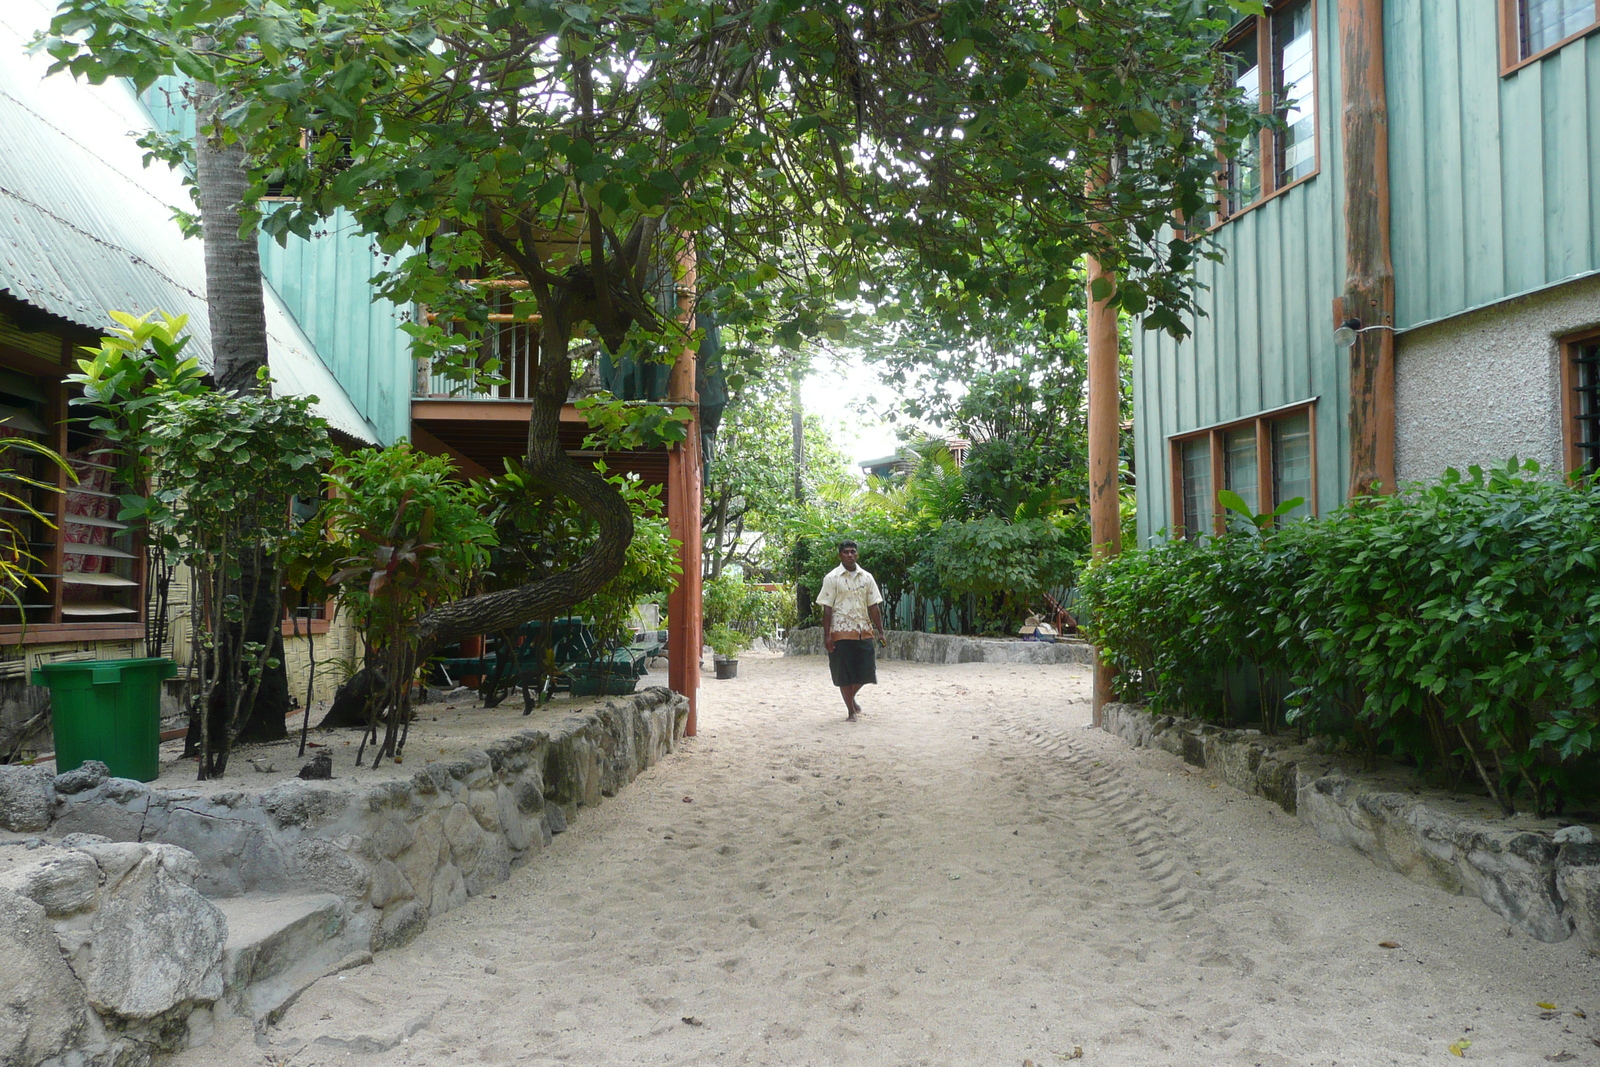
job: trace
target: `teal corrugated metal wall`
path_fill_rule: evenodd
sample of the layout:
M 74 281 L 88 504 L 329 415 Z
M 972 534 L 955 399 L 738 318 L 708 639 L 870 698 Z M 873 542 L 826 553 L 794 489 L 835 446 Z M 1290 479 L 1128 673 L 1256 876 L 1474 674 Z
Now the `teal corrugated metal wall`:
M 375 297 L 369 280 L 385 265 L 371 238 L 358 233 L 354 224 L 343 212 L 324 222 L 311 241 L 291 237 L 283 248 L 265 236 L 260 241 L 262 269 L 314 345 L 326 365 L 373 427 L 381 443 L 388 444 L 410 432 L 410 406 L 415 365 L 409 351 L 409 337 L 399 329 L 406 312 L 385 299 Z
M 1485 0 L 1391 0 L 1386 6 L 1386 54 L 1391 136 L 1392 242 L 1397 282 L 1397 324 L 1400 328 L 1438 319 L 1600 268 L 1600 183 L 1600 122 L 1600 34 L 1581 39 L 1505 77 L 1501 78 L 1496 5 Z
M 1490 0 L 1390 0 L 1385 6 L 1386 70 L 1390 124 L 1391 228 L 1397 295 L 1396 325 L 1403 330 L 1600 269 L 1600 36 L 1591 34 L 1506 77 L 1501 77 L 1496 5 Z M 1215 235 L 1226 261 L 1201 265 L 1199 301 L 1208 313 L 1183 345 L 1151 334 L 1135 334 L 1135 410 L 1138 441 L 1140 537 L 1145 541 L 1174 522 L 1168 437 L 1316 395 L 1318 511 L 1335 507 L 1347 492 L 1347 354 L 1331 342 L 1331 303 L 1343 287 L 1342 189 L 1335 3 L 1318 0 L 1319 175 L 1224 226 Z
M 385 445 L 409 433 L 414 364 L 409 352 L 409 338 L 399 327 L 412 309 L 402 309 L 374 295 L 370 280 L 384 265 L 370 238 L 361 236 L 348 216 L 342 213 L 324 222 L 310 241 L 291 237 L 284 248 L 264 236 L 260 242 L 263 273 L 287 306 L 325 364 Z M 141 97 L 160 128 L 193 136 L 193 120 L 179 93 L 177 79 L 162 79 Z
M 1316 397 L 1318 511 L 1327 511 L 1344 498 L 1346 478 L 1347 357 L 1332 341 L 1332 301 L 1343 286 L 1342 191 L 1340 187 L 1336 29 L 1333 0 L 1318 0 L 1316 16 L 1318 64 L 1316 105 L 1321 170 L 1315 176 L 1217 229 L 1214 239 L 1225 260 L 1200 264 L 1198 302 L 1207 314 L 1193 323 L 1193 335 L 1180 344 L 1163 334 L 1134 330 L 1134 383 L 1140 539 L 1146 541 L 1175 523 L 1168 440 L 1171 436 Z

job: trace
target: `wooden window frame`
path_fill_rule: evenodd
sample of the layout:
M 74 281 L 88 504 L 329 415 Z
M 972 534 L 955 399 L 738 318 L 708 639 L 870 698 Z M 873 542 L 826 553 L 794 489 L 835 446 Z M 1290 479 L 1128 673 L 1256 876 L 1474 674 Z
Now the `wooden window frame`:
M 137 610 L 130 618 L 104 622 L 63 621 L 63 588 L 59 578 L 50 583 L 51 608 L 48 621 L 23 624 L 0 623 L 0 645 L 32 645 L 61 642 L 142 639 L 147 635 L 148 584 L 142 540 L 135 534 L 133 571 L 138 584 L 132 598 Z M 68 452 L 68 391 L 62 375 L 72 343 L 63 337 L 61 363 L 53 364 L 40 356 L 5 344 L 0 344 L 0 367 L 34 379 L 48 396 L 47 407 L 52 434 L 45 443 L 62 456 Z M 66 492 L 69 482 L 64 470 L 56 471 L 57 492 L 50 495 L 52 507 L 45 512 L 54 524 L 52 548 L 42 559 L 46 574 L 61 575 L 64 553 L 63 526 L 66 521 Z
M 280 633 L 286 637 L 302 637 L 320 635 L 328 633 L 333 616 L 336 610 L 336 600 L 330 599 L 324 602 L 324 617 L 320 618 L 301 617 L 297 619 L 291 614 L 292 606 L 285 600 L 283 617 L 280 623 Z
M 1256 438 L 1257 490 L 1259 513 L 1270 512 L 1277 504 L 1273 490 L 1271 428 L 1273 423 L 1303 413 L 1308 416 L 1311 456 L 1311 491 L 1307 501 L 1310 517 L 1317 517 L 1318 476 L 1316 407 L 1319 398 L 1313 398 L 1261 412 L 1255 415 L 1169 436 L 1168 450 L 1173 521 L 1169 527 L 1176 538 L 1189 536 L 1183 522 L 1182 506 L 1183 494 L 1182 445 L 1198 439 L 1207 439 L 1211 471 L 1212 497 L 1212 534 L 1219 535 L 1226 531 L 1226 511 L 1217 501 L 1217 494 L 1225 487 L 1225 461 L 1223 445 L 1226 434 L 1253 426 Z
M 1280 185 L 1277 164 L 1277 131 L 1267 127 L 1259 131 L 1257 149 L 1261 178 L 1261 192 L 1254 200 L 1231 213 L 1227 211 L 1228 196 L 1225 189 L 1220 189 L 1213 203 L 1214 221 L 1207 229 L 1212 232 L 1318 176 L 1321 169 L 1321 130 L 1320 33 L 1319 0 L 1304 0 L 1311 9 L 1313 82 L 1316 90 L 1317 112 L 1313 133 L 1313 166 L 1309 173 Z M 1263 15 L 1249 15 L 1230 30 L 1221 43 L 1224 50 L 1250 33 L 1255 35 L 1259 86 L 1258 109 L 1269 114 L 1274 108 L 1271 25 L 1275 12 L 1301 2 L 1301 0 L 1280 0 L 1268 4 Z M 1221 173 L 1226 174 L 1225 161 Z
M 1498 25 L 1499 32 L 1501 77 L 1506 77 L 1557 52 L 1572 43 L 1600 30 L 1600 0 L 1595 0 L 1595 18 L 1588 26 L 1540 50 L 1525 57 L 1521 55 L 1521 37 L 1519 21 L 1520 0 L 1499 0 Z
M 1575 358 L 1584 345 L 1600 342 L 1600 326 L 1561 337 L 1559 344 L 1562 425 L 1562 446 L 1565 468 L 1563 472 L 1570 477 L 1580 471 L 1584 464 L 1579 442 L 1584 439 L 1584 429 L 1580 423 L 1580 408 L 1576 397 L 1577 377 Z

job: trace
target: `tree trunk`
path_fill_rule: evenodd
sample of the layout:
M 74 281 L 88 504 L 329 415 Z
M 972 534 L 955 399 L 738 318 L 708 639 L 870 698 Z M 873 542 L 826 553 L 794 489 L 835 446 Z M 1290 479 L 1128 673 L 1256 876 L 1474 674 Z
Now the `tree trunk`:
M 1340 0 L 1339 9 L 1343 103 L 1346 287 L 1337 318 L 1354 318 L 1362 329 L 1350 350 L 1350 495 L 1394 491 L 1395 402 L 1394 393 L 1394 332 L 1395 281 L 1390 248 L 1390 198 L 1382 0 Z
M 248 184 L 246 157 L 241 143 L 224 144 L 216 134 L 216 89 L 208 83 L 197 83 L 195 94 L 197 120 L 196 149 L 196 176 L 203 238 L 214 379 L 221 390 L 253 393 L 258 387 L 257 372 L 268 365 L 268 347 L 259 253 L 255 233 L 241 238 L 241 206 Z
M 196 130 L 196 175 L 203 239 L 214 380 L 220 390 L 247 394 L 259 390 L 258 371 L 268 366 L 268 347 L 259 250 L 254 233 L 241 238 L 241 207 L 248 183 L 246 156 L 241 143 L 224 144 L 217 132 L 216 89 L 208 83 L 197 83 L 195 92 Z M 287 736 L 286 717 L 291 705 L 281 633 L 277 568 L 254 554 L 243 562 L 239 597 L 254 608 L 242 627 L 228 625 L 220 636 L 236 654 L 248 643 L 268 645 L 277 664 L 266 668 L 238 734 L 240 740 L 277 740 Z
M 805 458 L 803 412 L 801 393 L 801 376 L 797 368 L 791 375 L 791 415 L 794 496 L 795 504 L 804 504 L 804 482 Z
M 1097 256 L 1087 256 L 1086 273 L 1088 284 L 1087 437 L 1092 555 L 1099 559 L 1117 555 L 1121 547 L 1120 504 L 1118 462 L 1120 439 L 1120 379 L 1117 313 L 1109 304 L 1116 282 L 1115 275 L 1103 270 Z M 1092 722 L 1097 726 L 1102 725 L 1104 705 L 1112 699 L 1113 668 L 1098 651 L 1094 666 L 1092 697 Z M 1094 282 L 1102 279 L 1113 287 L 1103 300 L 1094 297 Z M 1099 180 L 1091 179 L 1091 191 Z

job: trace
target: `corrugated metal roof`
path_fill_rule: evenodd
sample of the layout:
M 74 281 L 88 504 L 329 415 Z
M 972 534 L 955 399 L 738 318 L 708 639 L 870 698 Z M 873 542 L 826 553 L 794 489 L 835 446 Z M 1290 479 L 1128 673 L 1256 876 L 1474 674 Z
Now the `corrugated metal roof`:
M 54 5 L 48 0 L 6 0 L 0 7 L 0 272 L 0 287 L 19 299 L 94 330 L 109 327 L 108 309 L 141 313 L 154 309 L 190 315 L 191 351 L 209 366 L 211 353 L 202 244 L 198 239 L 185 239 L 173 219 L 174 208 L 194 209 L 179 175 L 158 161 L 146 169 L 136 137 L 152 127 L 149 115 L 124 82 L 92 86 L 62 74 L 45 78 L 49 57 L 28 55 L 25 47 L 35 31 L 46 27 Z M 271 286 L 264 283 L 270 363 L 280 393 L 317 396 L 317 409 L 337 430 L 371 443 L 377 435 L 330 372 Z

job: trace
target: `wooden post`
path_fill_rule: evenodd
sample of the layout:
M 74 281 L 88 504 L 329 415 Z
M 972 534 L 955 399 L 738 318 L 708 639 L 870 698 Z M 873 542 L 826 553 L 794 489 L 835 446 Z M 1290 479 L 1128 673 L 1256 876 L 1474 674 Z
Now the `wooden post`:
M 697 352 L 688 344 L 678 355 L 669 374 L 668 400 L 689 405 L 693 415 L 685 440 L 668 451 L 667 513 L 670 536 L 680 542 L 679 561 L 683 572 L 669 597 L 668 674 L 669 688 L 688 697 L 690 707 L 685 729 L 686 737 L 697 734 L 697 703 L 702 643 L 702 481 L 700 427 L 695 377 Z M 679 266 L 678 299 L 681 319 L 688 327 L 693 325 L 696 279 L 695 254 L 691 245 L 680 255 Z
M 1120 374 L 1117 312 L 1109 306 L 1110 294 L 1103 300 L 1094 299 L 1094 281 L 1103 277 L 1115 287 L 1115 275 L 1103 270 L 1097 257 L 1089 255 L 1085 264 L 1088 283 L 1087 341 L 1087 387 L 1088 391 L 1087 438 L 1092 553 L 1097 557 L 1112 557 L 1121 550 L 1121 533 L 1119 481 L 1120 408 Z M 1111 699 L 1112 668 L 1096 653 L 1092 706 L 1093 725 L 1102 726 L 1104 705 Z M 1091 179 L 1091 190 L 1101 182 Z
M 1350 352 L 1350 496 L 1395 490 L 1394 274 L 1391 257 L 1388 122 L 1384 61 L 1383 0 L 1339 0 L 1343 107 L 1346 279 L 1342 311 L 1365 327 L 1382 327 L 1358 333 Z

